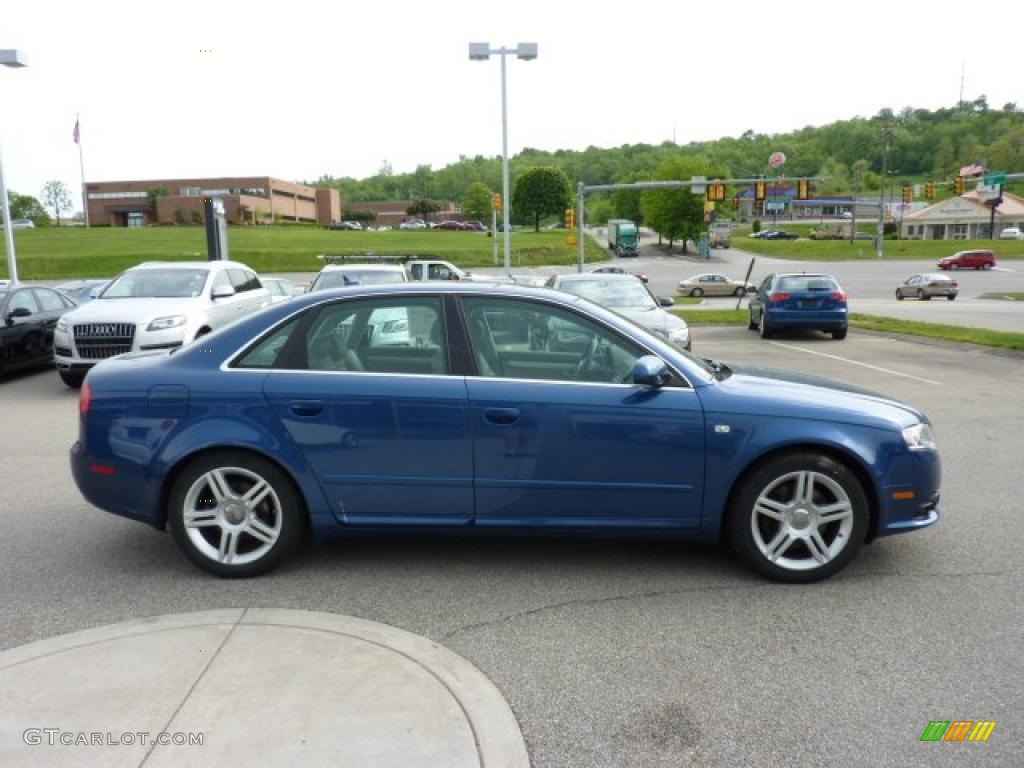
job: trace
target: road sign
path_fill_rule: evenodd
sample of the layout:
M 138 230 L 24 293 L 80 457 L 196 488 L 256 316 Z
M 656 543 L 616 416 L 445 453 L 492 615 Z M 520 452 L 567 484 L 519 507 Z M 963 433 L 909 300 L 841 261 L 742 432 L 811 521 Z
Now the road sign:
M 1004 172 L 995 172 L 993 173 L 985 174 L 983 178 L 983 182 L 985 186 L 991 187 L 1004 184 L 1007 179 L 1007 174 Z
M 769 158 L 769 165 L 774 169 L 779 168 L 785 164 L 787 158 L 784 153 L 777 151 L 771 154 Z
M 706 181 L 706 176 L 692 176 L 690 181 L 694 183 L 691 187 L 691 192 L 695 195 L 706 195 L 706 185 L 702 183 Z

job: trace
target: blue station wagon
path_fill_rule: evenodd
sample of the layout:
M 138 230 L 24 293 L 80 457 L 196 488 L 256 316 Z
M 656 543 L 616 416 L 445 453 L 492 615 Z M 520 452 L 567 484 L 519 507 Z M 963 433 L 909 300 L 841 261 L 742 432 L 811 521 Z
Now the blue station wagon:
M 84 496 L 98 507 L 169 531 L 191 561 L 219 576 L 249 576 L 266 572 L 295 551 L 307 531 L 320 538 L 364 533 L 533 534 L 634 536 L 729 542 L 745 563 L 770 578 L 800 583 L 825 578 L 845 566 L 865 541 L 934 524 L 939 518 L 940 462 L 929 420 L 914 408 L 881 396 L 771 371 L 749 371 L 699 359 L 615 313 L 570 294 L 520 286 L 462 282 L 351 287 L 301 296 L 248 317 L 173 352 L 131 352 L 93 367 L 80 392 L 80 434 L 70 453 L 74 478 Z

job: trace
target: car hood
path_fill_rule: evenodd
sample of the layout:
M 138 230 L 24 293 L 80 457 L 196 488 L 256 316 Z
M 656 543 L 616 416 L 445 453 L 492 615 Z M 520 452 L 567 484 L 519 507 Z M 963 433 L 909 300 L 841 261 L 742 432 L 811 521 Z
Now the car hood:
M 617 308 L 614 311 L 646 329 L 659 334 L 665 334 L 672 330 L 686 328 L 687 324 L 683 319 L 659 308 L 645 309 Z
M 186 314 L 203 309 L 210 303 L 202 297 L 192 298 L 153 298 L 95 299 L 80 307 L 64 315 L 64 319 L 71 323 L 96 322 L 139 322 L 156 317 L 161 317 L 179 314 Z
M 728 409 L 735 413 L 800 418 L 809 418 L 883 428 L 901 428 L 929 420 L 923 413 L 909 405 L 874 392 L 816 376 L 755 366 L 730 365 L 731 375 L 708 389 L 717 391 L 717 396 L 729 400 Z

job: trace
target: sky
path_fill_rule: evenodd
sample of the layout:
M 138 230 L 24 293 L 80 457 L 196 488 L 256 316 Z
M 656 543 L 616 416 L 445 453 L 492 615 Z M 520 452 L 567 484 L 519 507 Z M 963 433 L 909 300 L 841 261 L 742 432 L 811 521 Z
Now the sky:
M 1024 104 L 1024 80 L 1012 36 L 1001 39 L 999 29 L 1019 30 L 1024 19 L 1020 0 L 997 0 L 982 5 L 864 0 L 855 3 L 649 0 L 569 2 L 463 2 L 239 1 L 154 3 L 90 0 L 6 3 L 0 17 L 0 49 L 19 49 L 28 57 L 26 69 L 0 68 L 0 144 L 8 189 L 38 196 L 45 181 L 59 178 L 75 193 L 80 182 L 79 154 L 71 133 L 80 114 L 85 173 L 88 181 L 258 175 L 308 182 L 324 174 L 365 178 L 388 163 L 396 173 L 413 171 L 419 163 L 439 168 L 464 156 L 501 154 L 500 61 L 470 62 L 468 42 L 514 47 L 520 41 L 537 42 L 540 54 L 534 61 L 507 60 L 509 155 L 528 147 L 550 150 L 713 139 L 745 132 L 778 133 L 906 106 L 933 109 L 955 105 L 962 84 L 967 101 L 985 94 L 990 105 Z

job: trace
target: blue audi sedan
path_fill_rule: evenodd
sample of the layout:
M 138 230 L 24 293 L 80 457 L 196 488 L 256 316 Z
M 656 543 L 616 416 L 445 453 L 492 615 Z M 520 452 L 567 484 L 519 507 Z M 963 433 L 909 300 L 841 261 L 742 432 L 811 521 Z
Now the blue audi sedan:
M 190 560 L 217 576 L 253 576 L 267 571 L 295 552 L 304 537 L 355 536 L 360 533 L 537 534 L 651 537 L 728 542 L 746 564 L 773 580 L 806 583 L 832 575 L 852 560 L 861 545 L 878 537 L 927 527 L 939 519 L 940 462 L 930 422 L 920 411 L 885 397 L 771 371 L 749 371 L 701 360 L 610 311 L 570 294 L 522 286 L 463 282 L 358 286 L 302 296 L 247 317 L 178 350 L 126 354 L 100 363 L 89 373 L 80 392 L 80 435 L 70 452 L 73 477 L 87 500 L 105 510 L 169 531 Z

